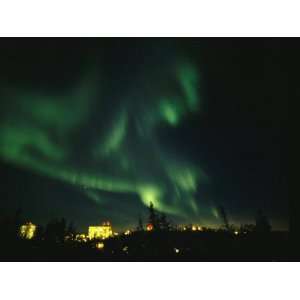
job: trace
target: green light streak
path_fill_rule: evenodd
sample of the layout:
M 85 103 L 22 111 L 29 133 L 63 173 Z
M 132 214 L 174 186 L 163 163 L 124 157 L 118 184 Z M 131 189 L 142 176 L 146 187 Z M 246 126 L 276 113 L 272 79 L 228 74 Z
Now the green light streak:
M 60 147 L 56 144 L 50 141 L 46 133 L 42 130 L 38 128 L 14 126 L 3 125 L 0 129 L 0 145 L 1 149 L 0 151 L 3 157 L 12 160 L 12 161 L 17 160 L 21 157 L 23 152 L 28 153 L 33 150 L 36 150 L 39 154 L 48 159 L 56 161 L 60 161 L 64 159 L 66 155 L 65 151 Z
M 9 96 L 15 98 L 12 105 L 8 99 L 3 109 L 4 113 L 0 123 L 0 155 L 2 159 L 11 163 L 85 189 L 85 193 L 91 200 L 100 205 L 105 202 L 97 193 L 102 191 L 118 193 L 132 193 L 139 196 L 143 204 L 148 205 L 151 201 L 156 208 L 164 212 L 185 217 L 192 211 L 195 215 L 199 213 L 198 205 L 194 196 L 199 182 L 206 180 L 204 175 L 199 168 L 193 167 L 179 159 L 175 161 L 170 159 L 156 139 L 155 132 L 162 120 L 173 127 L 178 126 L 183 116 L 198 108 L 198 75 L 193 65 L 184 63 L 175 69 L 166 70 L 165 82 L 159 82 L 157 92 L 154 86 L 152 95 L 138 106 L 129 101 L 123 101 L 122 105 L 112 108 L 109 124 L 105 124 L 91 142 L 81 145 L 87 164 L 80 165 L 74 158 L 74 139 L 89 122 L 90 115 L 95 111 L 95 94 L 97 95 L 95 80 L 89 79 L 67 93 L 62 93 L 58 95 L 19 91 Z M 168 79 L 173 79 L 175 75 L 179 89 L 171 90 Z M 101 103 L 97 96 L 98 108 Z M 177 93 L 180 88 L 183 94 Z M 98 117 L 101 118 L 101 110 Z
M 94 151 L 94 155 L 97 157 L 104 155 L 105 156 L 117 151 L 120 147 L 122 142 L 125 137 L 127 129 L 127 114 L 123 111 L 116 122 L 113 124 L 111 129 L 106 137 L 102 143 L 102 141 L 96 145 Z
M 198 107 L 198 97 L 197 92 L 199 77 L 198 79 L 198 74 L 196 70 L 191 64 L 186 63 L 181 65 L 180 66 L 177 71 L 177 76 L 182 87 L 185 93 L 187 103 L 190 110 L 193 111 L 197 109 Z
M 172 101 L 163 99 L 165 100 L 161 100 L 160 105 L 160 111 L 163 117 L 170 125 L 175 126 L 179 123 L 180 117 L 182 113 L 181 108 L 180 106 L 172 103 Z

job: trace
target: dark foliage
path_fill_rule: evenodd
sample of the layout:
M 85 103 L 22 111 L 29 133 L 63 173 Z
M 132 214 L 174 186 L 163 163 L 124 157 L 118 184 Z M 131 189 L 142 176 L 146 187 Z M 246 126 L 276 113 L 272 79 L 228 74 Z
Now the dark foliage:
M 235 234 L 231 231 L 206 229 L 202 226 L 202 231 L 194 231 L 190 230 L 182 231 L 176 230 L 171 226 L 166 216 L 157 212 L 152 205 L 149 209 L 149 220 L 155 221 L 155 230 L 150 231 L 138 230 L 128 235 L 121 235 L 105 240 L 88 240 L 84 242 L 76 240 L 76 231 L 72 222 L 68 224 L 64 218 L 51 220 L 45 227 L 38 226 L 34 239 L 28 240 L 20 238 L 17 230 L 21 219 L 18 215 L 11 218 L 1 218 L 1 225 L 6 228 L 0 250 L 0 260 L 5 261 L 283 261 L 298 260 L 299 258 L 289 247 L 289 236 L 287 232 L 272 232 L 266 217 L 262 213 L 258 214 L 256 225 L 249 224 L 241 225 L 239 235 Z

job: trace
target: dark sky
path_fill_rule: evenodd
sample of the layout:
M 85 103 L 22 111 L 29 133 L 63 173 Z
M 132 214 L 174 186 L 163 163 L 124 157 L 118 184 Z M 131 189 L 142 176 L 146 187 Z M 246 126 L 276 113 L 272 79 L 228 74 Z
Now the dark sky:
M 117 229 L 136 225 L 139 214 L 146 218 L 146 206 L 151 200 L 157 208 L 167 213 L 177 223 L 196 223 L 206 225 L 216 225 L 221 223 L 216 207 L 224 205 L 231 223 L 253 222 L 257 210 L 262 209 L 270 218 L 274 228 L 288 228 L 287 169 L 287 130 L 289 85 L 295 48 L 287 39 L 271 38 L 218 38 L 170 39 L 156 38 L 40 39 L 1 39 L 0 41 L 0 137 L 1 211 L 3 215 L 12 214 L 17 207 L 22 207 L 24 216 L 36 223 L 44 223 L 55 217 L 64 217 L 75 222 L 79 229 L 85 230 L 89 224 L 96 224 L 109 219 Z

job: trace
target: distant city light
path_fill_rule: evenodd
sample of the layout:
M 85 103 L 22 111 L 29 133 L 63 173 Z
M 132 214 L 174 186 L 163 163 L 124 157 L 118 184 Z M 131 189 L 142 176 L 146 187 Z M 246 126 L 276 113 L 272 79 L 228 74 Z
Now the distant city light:
M 192 227 L 192 231 L 196 231 L 197 229 L 197 227 L 193 225 Z
M 77 234 L 75 239 L 80 242 L 86 242 L 87 240 L 87 236 L 84 234 Z
M 180 251 L 178 248 L 174 248 L 175 253 L 177 253 L 177 255 Z
M 240 233 L 238 231 L 234 231 L 234 234 L 237 235 Z
M 130 235 L 131 233 L 131 231 L 129 230 L 127 230 L 123 233 L 126 235 Z
M 32 239 L 34 237 L 36 230 L 36 225 L 32 224 L 34 223 L 29 222 L 25 224 L 20 227 L 20 236 L 26 239 Z

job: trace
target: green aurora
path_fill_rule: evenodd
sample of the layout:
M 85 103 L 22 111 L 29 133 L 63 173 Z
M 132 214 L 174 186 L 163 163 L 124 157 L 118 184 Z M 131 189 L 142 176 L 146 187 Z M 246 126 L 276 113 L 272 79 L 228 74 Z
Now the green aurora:
M 50 93 L 42 90 L 18 89 L 7 89 L 3 96 L 5 105 L 1 113 L 0 138 L 0 156 L 6 161 L 38 173 L 76 186 L 100 207 L 108 199 L 102 196 L 100 192 L 127 193 L 137 195 L 143 204 L 147 206 L 151 202 L 161 211 L 183 218 L 193 217 L 198 219 L 204 210 L 211 211 L 211 207 L 201 207 L 195 197 L 199 182 L 206 183 L 210 180 L 200 167 L 193 164 L 180 156 L 180 149 L 175 149 L 171 154 L 162 146 L 157 136 L 157 130 L 162 126 L 177 127 L 185 116 L 199 110 L 201 106 L 199 91 L 200 77 L 192 63 L 185 61 L 169 66 L 150 76 L 151 85 L 142 85 L 133 93 L 122 95 L 113 102 L 101 95 L 101 78 L 105 75 L 100 73 L 86 76 L 79 82 L 74 83 L 74 87 L 60 93 Z M 96 113 L 101 122 L 91 140 L 85 137 L 91 116 Z M 109 116 L 101 111 L 102 104 L 108 106 L 112 105 Z M 80 147 L 80 159 L 74 159 L 78 152 Z M 80 136 L 79 142 L 74 137 Z

